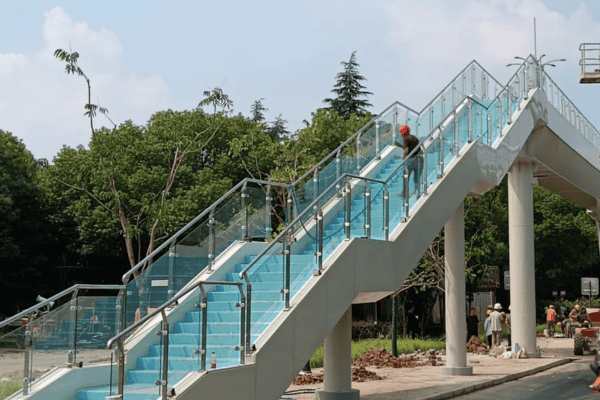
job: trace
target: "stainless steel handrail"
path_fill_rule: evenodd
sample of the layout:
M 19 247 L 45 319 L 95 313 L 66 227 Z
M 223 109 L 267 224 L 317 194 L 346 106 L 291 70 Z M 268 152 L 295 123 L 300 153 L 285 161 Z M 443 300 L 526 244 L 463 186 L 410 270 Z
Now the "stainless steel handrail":
M 137 322 L 113 337 L 107 343 L 106 348 L 111 349 L 116 343 L 118 351 L 119 368 L 118 373 L 118 398 L 122 399 L 124 394 L 124 374 L 125 352 L 123 338 L 134 331 L 160 313 L 165 328 L 157 333 L 165 337 L 163 359 L 162 379 L 156 383 L 162 385 L 161 396 L 162 400 L 167 398 L 168 368 L 168 348 L 169 328 L 168 319 L 165 309 L 177 302 L 180 298 L 197 289 L 201 292 L 203 301 L 198 305 L 203 309 L 202 344 L 202 371 L 206 371 L 207 308 L 206 301 L 207 297 L 204 291 L 204 285 L 222 285 L 237 286 L 240 292 L 241 300 L 239 304 L 241 311 L 240 342 L 240 346 L 234 347 L 240 351 L 240 363 L 245 364 L 245 340 L 248 340 L 246 331 L 245 322 L 247 318 L 246 314 L 249 310 L 246 306 L 245 297 L 242 288 L 244 283 L 240 282 L 214 281 L 200 281 L 180 291 L 172 298 L 141 319 Z
M 14 321 L 22 318 L 33 312 L 38 310 L 50 303 L 62 297 L 79 290 L 91 289 L 114 290 L 121 290 L 127 287 L 123 285 L 102 285 L 80 284 L 76 284 L 65 290 L 39 303 L 0 322 L 0 328 L 4 327 Z
M 291 185 L 248 178 L 246 178 L 237 184 L 225 194 L 191 221 L 175 233 L 167 240 L 157 248 L 150 254 L 140 261 L 132 268 L 125 273 L 122 277 L 122 282 L 126 284 L 129 283 L 129 280 L 132 275 L 141 268 L 157 254 L 173 243 L 179 236 L 190 228 L 205 216 L 209 215 L 212 210 L 216 209 L 217 206 L 238 190 L 249 183 L 254 183 L 266 185 L 282 187 L 287 189 Z

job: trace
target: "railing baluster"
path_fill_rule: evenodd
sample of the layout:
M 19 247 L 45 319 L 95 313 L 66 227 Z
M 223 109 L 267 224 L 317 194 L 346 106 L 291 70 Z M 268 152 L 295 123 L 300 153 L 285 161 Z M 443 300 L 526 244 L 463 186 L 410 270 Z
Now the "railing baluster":
M 369 239 L 371 238 L 371 200 L 370 202 L 371 193 L 369 181 L 365 181 L 365 194 L 364 192 L 365 200 L 365 214 L 366 212 L 365 221 L 365 225 L 364 225 L 366 237 Z
M 468 101 L 468 119 L 469 117 L 468 126 L 468 141 L 470 144 L 473 140 L 473 117 L 472 102 L 470 98 Z
M 444 174 L 444 153 L 443 155 L 444 149 L 443 132 L 442 127 L 438 128 L 438 136 L 440 149 L 439 154 L 439 158 L 438 162 L 439 168 L 439 172 L 437 176 L 438 179 L 442 178 Z
M 383 196 L 384 204 L 384 225 L 383 229 L 384 231 L 385 241 L 389 241 L 389 191 L 387 185 L 384 184 L 384 198 Z
M 346 220 L 345 224 L 346 232 L 346 239 L 350 241 L 351 235 L 351 216 L 352 196 L 352 192 L 350 179 L 346 176 Z
M 285 302 L 285 306 L 284 310 L 286 311 L 290 310 L 290 283 L 291 261 L 291 236 L 292 234 L 290 229 L 284 237 L 284 251 L 283 249 L 284 262 L 285 272 L 284 270 L 285 278 L 285 286 L 282 291 L 284 295 Z
M 375 129 L 376 127 L 375 136 L 376 141 L 375 146 L 376 160 L 380 160 L 381 159 L 380 154 L 380 123 L 379 118 L 375 123 Z

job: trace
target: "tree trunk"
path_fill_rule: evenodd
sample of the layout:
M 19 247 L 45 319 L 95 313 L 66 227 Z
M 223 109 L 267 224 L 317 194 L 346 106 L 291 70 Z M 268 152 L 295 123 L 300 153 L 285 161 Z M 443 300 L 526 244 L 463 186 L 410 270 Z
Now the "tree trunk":
M 391 337 L 392 343 L 392 355 L 397 358 L 398 355 L 397 340 L 398 323 L 397 308 L 397 296 L 393 295 L 392 298 L 392 333 Z

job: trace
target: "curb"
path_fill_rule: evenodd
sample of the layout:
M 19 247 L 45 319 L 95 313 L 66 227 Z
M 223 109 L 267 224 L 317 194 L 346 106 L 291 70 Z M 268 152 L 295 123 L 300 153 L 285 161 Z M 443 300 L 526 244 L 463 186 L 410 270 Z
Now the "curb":
M 440 400 L 447 399 L 470 393 L 479 390 L 495 386 L 531 375 L 566 364 L 574 360 L 570 358 L 563 358 L 547 364 L 517 373 L 508 375 L 483 382 L 480 382 L 466 386 L 457 388 L 444 392 L 424 397 L 420 397 L 414 400 Z

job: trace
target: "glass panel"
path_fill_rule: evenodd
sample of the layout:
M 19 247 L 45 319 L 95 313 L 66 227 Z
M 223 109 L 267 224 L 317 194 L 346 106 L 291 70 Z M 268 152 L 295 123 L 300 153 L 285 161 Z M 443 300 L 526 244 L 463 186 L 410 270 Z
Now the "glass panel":
M 370 214 L 371 218 L 370 225 L 370 237 L 374 240 L 385 240 L 385 232 L 384 227 L 386 226 L 384 200 L 384 185 L 376 182 L 369 182 L 370 194 Z
M 393 133 L 394 125 L 393 127 L 394 113 L 394 107 L 389 112 L 380 119 L 379 124 L 380 147 L 380 151 L 384 150 L 387 145 L 393 145 Z
M 445 101 L 443 97 L 438 98 L 434 103 L 432 107 L 432 128 L 435 128 L 441 122 L 443 117 L 445 116 L 444 109 L 445 108 L 449 110 L 453 108 L 451 103 L 444 106 Z

